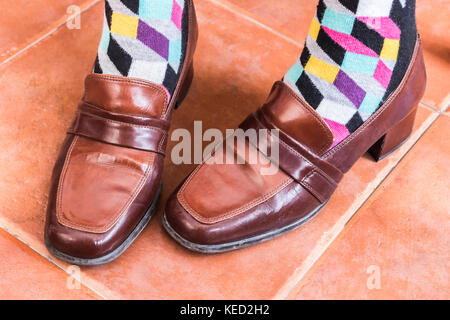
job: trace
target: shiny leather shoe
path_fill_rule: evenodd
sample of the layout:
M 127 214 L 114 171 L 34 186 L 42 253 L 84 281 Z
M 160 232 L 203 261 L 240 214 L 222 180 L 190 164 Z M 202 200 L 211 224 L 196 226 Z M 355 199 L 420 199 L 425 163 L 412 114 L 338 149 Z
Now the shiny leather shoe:
M 45 242 L 49 251 L 58 258 L 77 265 L 97 265 L 109 262 L 117 258 L 136 238 L 148 223 L 154 212 L 161 190 L 161 177 L 172 110 L 185 98 L 193 77 L 192 61 L 198 35 L 195 11 L 192 0 L 188 0 L 187 48 L 179 80 L 171 100 L 163 87 L 144 80 L 115 76 L 95 74 L 88 75 L 85 82 L 85 93 L 77 111 L 74 122 L 68 131 L 53 172 L 45 230 Z
M 401 83 L 388 99 L 359 129 L 333 148 L 333 134 L 315 110 L 282 82 L 275 83 L 266 103 L 241 124 L 241 129 L 279 129 L 279 144 L 278 171 L 271 175 L 262 175 L 263 162 L 236 164 L 221 164 L 223 153 L 217 152 L 194 170 L 169 198 L 163 218 L 163 224 L 168 233 L 179 243 L 188 249 L 204 253 L 215 253 L 233 250 L 268 240 L 301 226 L 323 208 L 334 192 L 343 176 L 365 152 L 371 153 L 377 161 L 387 156 L 402 144 L 411 134 L 418 104 L 425 90 L 426 76 L 420 41 L 418 37 L 409 67 Z M 248 140 L 243 151 L 233 147 L 233 158 L 245 158 L 255 152 L 272 156 Z

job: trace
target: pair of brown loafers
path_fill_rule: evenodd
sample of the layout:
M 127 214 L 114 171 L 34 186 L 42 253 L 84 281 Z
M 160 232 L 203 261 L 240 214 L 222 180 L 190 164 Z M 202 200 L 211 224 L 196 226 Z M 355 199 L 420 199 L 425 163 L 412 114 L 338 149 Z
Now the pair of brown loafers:
M 241 124 L 241 129 L 276 129 L 278 133 L 279 156 L 276 163 L 278 170 L 268 175 L 261 170 L 268 165 L 261 160 L 239 164 L 221 164 L 222 153 L 215 152 L 192 172 L 170 197 L 163 213 L 163 225 L 170 235 L 185 248 L 204 253 L 216 253 L 237 249 L 267 240 L 299 227 L 318 213 L 331 197 L 342 177 L 367 150 L 379 161 L 403 143 L 411 133 L 418 104 L 425 89 L 426 77 L 420 42 L 418 37 L 412 60 L 402 82 L 389 98 L 359 129 L 333 148 L 333 134 L 314 109 L 282 82 L 275 83 L 266 103 Z M 114 260 L 131 244 L 148 223 L 154 212 L 161 190 L 161 178 L 171 116 L 174 109 L 186 96 L 193 77 L 192 61 L 198 34 L 194 7 L 192 1 L 188 1 L 188 41 L 181 74 L 175 91 L 170 100 L 163 87 L 143 80 L 96 74 L 88 75 L 85 84 L 85 93 L 62 147 L 53 172 L 45 230 L 45 241 L 50 252 L 60 259 L 79 265 L 100 265 Z M 270 157 L 267 151 L 246 140 L 245 147 L 232 149 L 233 158 L 244 158 L 250 154 Z M 268 135 L 269 142 L 275 138 Z

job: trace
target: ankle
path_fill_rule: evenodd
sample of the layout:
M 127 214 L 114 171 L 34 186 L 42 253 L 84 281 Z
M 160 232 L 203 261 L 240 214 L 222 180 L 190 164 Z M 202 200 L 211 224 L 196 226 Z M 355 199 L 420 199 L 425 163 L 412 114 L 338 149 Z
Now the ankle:
M 103 31 L 94 68 L 95 73 L 118 75 L 143 79 L 162 85 L 172 94 L 176 86 L 184 57 L 186 40 L 185 33 L 185 0 L 168 1 L 156 0 L 145 2 L 134 0 L 105 0 L 105 14 Z
M 334 133 L 336 144 L 353 132 L 378 109 L 387 98 L 398 86 L 406 71 L 413 52 L 417 33 L 415 22 L 415 0 L 382 0 L 378 1 L 366 0 L 320 0 L 306 42 L 305 47 L 298 61 L 286 74 L 284 81 L 301 96 L 323 117 Z

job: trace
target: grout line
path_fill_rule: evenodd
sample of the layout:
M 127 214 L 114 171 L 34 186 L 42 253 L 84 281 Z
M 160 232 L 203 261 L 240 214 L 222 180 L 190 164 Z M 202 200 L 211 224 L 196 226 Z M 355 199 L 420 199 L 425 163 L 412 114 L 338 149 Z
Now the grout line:
M 289 36 L 286 35 L 281 32 L 276 30 L 273 28 L 257 20 L 244 13 L 234 9 L 229 3 L 224 3 L 224 1 L 222 0 L 208 0 L 211 2 L 219 6 L 220 6 L 228 11 L 233 13 L 251 22 L 256 24 L 261 27 L 271 32 L 289 42 L 301 48 L 304 46 L 303 44 Z M 241 11 L 246 11 L 242 9 Z
M 84 286 L 96 294 L 100 297 L 105 300 L 108 300 L 105 296 L 96 290 L 80 279 L 67 272 L 65 268 L 59 264 L 54 260 L 50 257 L 41 252 L 33 247 L 24 240 L 18 235 L 9 230 L 8 228 L 1 225 L 0 224 L 0 229 L 4 230 L 6 232 L 22 243 L 49 262 L 53 264 L 60 269 L 70 277 L 76 280 Z
M 428 131 L 431 127 L 438 119 L 441 115 L 435 115 L 434 118 L 431 114 L 428 118 L 432 119 L 430 122 L 418 136 L 417 138 L 399 159 L 384 178 L 381 181 L 378 185 L 369 196 L 363 204 L 364 205 L 369 199 L 380 187 L 383 183 L 397 167 L 400 163 L 412 150 L 421 139 Z M 353 216 L 348 220 L 346 224 L 348 224 L 350 221 L 358 212 L 355 212 Z M 363 206 L 361 205 L 358 209 L 358 211 Z
M 34 41 L 27 45 L 23 48 L 3 61 L 0 63 L 0 67 L 6 64 L 18 56 L 22 53 L 26 51 L 30 48 L 44 39 L 56 31 L 59 27 L 59 26 L 52 29 L 48 32 Z
M 447 95 L 440 104 L 439 107 L 442 111 L 443 113 L 446 112 L 450 104 L 450 93 L 447 94 Z
M 424 107 L 429 109 L 434 112 L 441 114 L 443 112 L 441 111 L 440 110 L 425 103 L 421 101 L 420 104 L 421 105 Z
M 33 41 L 0 63 L 0 67 L 7 64 L 9 62 L 14 59 L 18 56 L 37 44 L 58 30 L 64 25 L 65 25 L 70 21 L 76 17 L 80 16 L 89 9 L 97 4 L 103 0 L 94 0 L 93 2 L 88 5 L 88 6 L 81 10 L 79 14 L 70 16 L 62 22 L 58 24 L 53 28 L 37 39 Z
M 294 272 L 291 276 L 279 290 L 273 299 L 287 299 L 299 292 L 302 286 L 300 284 L 307 274 L 311 271 L 318 261 L 329 248 L 331 248 L 338 236 L 343 232 L 346 225 L 350 222 L 363 206 L 379 188 L 387 178 L 413 148 L 421 138 L 435 122 L 441 114 L 433 113 L 425 121 L 420 128 L 416 131 L 417 137 L 408 147 L 405 152 L 391 168 L 386 167 L 386 169 L 381 171 L 378 175 L 380 179 L 375 178 L 373 185 L 369 183 L 365 190 L 373 189 L 363 197 L 348 209 L 331 228 L 324 232 L 322 237 L 303 262 Z

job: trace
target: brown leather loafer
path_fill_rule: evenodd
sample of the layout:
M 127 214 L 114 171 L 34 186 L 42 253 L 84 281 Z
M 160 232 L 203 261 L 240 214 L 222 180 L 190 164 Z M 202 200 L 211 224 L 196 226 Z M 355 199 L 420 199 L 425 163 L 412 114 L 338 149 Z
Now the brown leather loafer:
M 170 117 L 173 110 L 185 98 L 193 77 L 192 59 L 197 40 L 197 24 L 193 2 L 188 0 L 188 35 L 186 52 L 180 77 L 173 96 L 169 99 L 167 91 L 161 86 L 142 80 L 116 76 L 93 74 L 87 76 L 85 84 L 85 93 L 77 111 L 74 121 L 67 134 L 53 172 L 45 230 L 45 240 L 48 250 L 57 257 L 70 263 L 81 265 L 97 265 L 109 262 L 118 257 L 135 239 L 147 224 L 154 212 L 161 190 L 161 176 L 168 134 Z
M 412 60 L 402 82 L 389 98 L 359 129 L 332 149 L 333 137 L 331 130 L 311 107 L 282 82 L 276 82 L 266 103 L 241 124 L 241 129 L 279 129 L 279 144 L 278 171 L 271 175 L 263 175 L 261 169 L 264 163 L 220 164 L 222 153 L 215 153 L 194 171 L 171 196 L 166 206 L 163 222 L 165 228 L 174 239 L 186 248 L 203 253 L 216 253 L 237 249 L 267 240 L 299 227 L 318 213 L 331 197 L 342 177 L 364 153 L 369 151 L 378 161 L 392 152 L 408 138 L 411 132 L 418 104 L 425 90 L 426 76 L 420 41 L 418 37 Z M 233 150 L 235 158 L 245 158 L 247 154 L 264 152 L 248 140 L 244 148 Z

